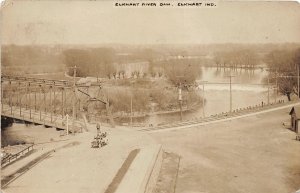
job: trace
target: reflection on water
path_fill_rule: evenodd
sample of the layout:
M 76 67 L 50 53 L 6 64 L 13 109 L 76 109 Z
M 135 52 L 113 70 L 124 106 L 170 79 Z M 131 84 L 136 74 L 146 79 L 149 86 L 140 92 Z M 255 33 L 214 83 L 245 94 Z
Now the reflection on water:
M 256 69 L 252 70 L 244 69 L 231 70 L 228 68 L 207 67 L 202 67 L 202 77 L 199 81 L 207 81 L 211 83 L 216 83 L 214 82 L 223 83 L 229 83 L 229 77 L 228 77 L 230 74 L 235 77 L 232 78 L 232 83 L 249 84 L 259 84 L 263 83 L 263 79 L 267 76 L 268 72 L 264 69 Z

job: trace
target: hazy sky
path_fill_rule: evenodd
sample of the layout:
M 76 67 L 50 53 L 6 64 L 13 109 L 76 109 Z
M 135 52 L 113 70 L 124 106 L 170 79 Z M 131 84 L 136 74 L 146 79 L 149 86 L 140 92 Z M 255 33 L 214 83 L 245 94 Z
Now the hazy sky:
M 115 1 L 15 1 L 6 4 L 1 10 L 2 16 L 2 43 L 7 44 L 90 44 L 115 43 L 135 44 L 172 43 L 183 43 L 187 44 L 194 43 L 224 43 L 228 42 L 239 43 L 261 43 L 300 42 L 300 4 L 292 2 L 219 2 L 217 8 L 123 8 L 114 7 Z

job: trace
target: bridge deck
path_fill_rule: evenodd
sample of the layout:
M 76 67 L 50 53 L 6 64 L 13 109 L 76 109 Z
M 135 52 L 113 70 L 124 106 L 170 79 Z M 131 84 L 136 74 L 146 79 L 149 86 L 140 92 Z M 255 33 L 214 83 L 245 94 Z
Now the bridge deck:
M 32 109 L 27 109 L 23 107 L 15 106 L 11 106 L 4 104 L 2 104 L 2 109 L 1 116 L 3 116 L 15 119 L 23 120 L 29 122 L 43 125 L 60 129 L 67 129 L 67 126 L 66 119 L 61 116 L 63 115 L 50 114 L 49 112 L 41 111 L 36 111 Z M 76 131 L 80 126 L 81 128 L 81 124 L 82 123 L 77 120 L 75 120 L 75 127 Z M 70 131 L 72 128 L 72 118 L 70 115 L 69 119 L 68 124 Z

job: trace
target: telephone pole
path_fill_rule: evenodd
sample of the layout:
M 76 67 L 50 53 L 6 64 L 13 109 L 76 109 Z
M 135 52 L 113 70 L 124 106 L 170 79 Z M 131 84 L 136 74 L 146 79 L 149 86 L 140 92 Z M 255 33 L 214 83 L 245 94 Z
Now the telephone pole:
M 181 83 L 179 83 L 178 96 L 180 111 L 180 121 L 182 121 L 182 98 L 181 87 Z
M 270 100 L 270 92 L 269 81 L 269 77 L 268 75 L 267 81 L 268 91 L 268 96 L 267 103 L 269 106 Z
M 182 98 L 182 87 L 181 78 L 184 78 L 184 76 L 175 76 L 177 77 L 179 81 L 178 94 L 178 98 L 180 110 L 180 118 L 181 122 L 183 120 L 182 109 L 182 101 L 183 103 Z
M 69 115 L 67 113 L 66 118 L 66 123 L 67 135 L 69 134 Z
M 132 97 L 132 93 L 131 95 L 130 108 L 130 126 L 133 127 L 133 120 L 132 122 L 133 118 L 133 110 Z
M 76 114 L 75 116 L 76 112 L 75 113 L 76 109 L 76 89 L 75 91 L 76 87 L 76 72 L 77 68 L 75 65 L 73 68 L 73 97 L 74 95 L 73 101 L 72 116 L 72 131 L 74 135 L 75 133 L 75 118 Z
M 134 86 L 135 88 L 134 82 L 131 82 L 131 86 L 132 86 L 131 90 L 130 103 L 130 126 L 133 127 L 133 98 Z
M 236 77 L 234 76 L 230 73 L 230 75 L 226 77 L 229 77 L 230 81 L 230 114 L 232 111 L 232 77 Z
M 276 88 L 275 93 L 276 91 L 275 96 L 275 103 L 277 103 L 278 87 L 278 83 L 277 76 L 277 69 L 275 72 L 275 82 L 276 80 L 275 85 L 276 83 L 275 88 Z
M 297 68 L 297 94 L 299 99 L 300 97 L 299 96 L 300 92 L 300 88 L 298 87 L 300 87 L 299 82 L 299 66 L 300 65 L 296 64 Z
M 179 84 L 178 94 L 178 98 L 180 107 L 180 120 L 182 121 L 183 120 L 182 113 L 182 94 L 181 81 Z
M 203 92 L 202 97 L 202 109 L 203 119 L 205 116 L 205 83 L 209 82 L 207 81 L 201 81 L 200 84 L 202 84 L 202 88 Z

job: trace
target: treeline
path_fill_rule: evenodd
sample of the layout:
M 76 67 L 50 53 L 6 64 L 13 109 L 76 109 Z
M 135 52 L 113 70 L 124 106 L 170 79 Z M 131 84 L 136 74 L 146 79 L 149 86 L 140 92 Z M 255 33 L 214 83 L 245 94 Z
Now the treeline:
M 192 84 L 195 80 L 201 76 L 200 64 L 192 60 L 186 59 L 181 59 L 161 60 L 157 59 L 159 54 L 152 50 L 141 50 L 136 58 L 142 60 L 148 64 L 147 69 L 137 68 L 129 70 L 126 64 L 121 68 L 116 68 L 116 60 L 118 57 L 115 52 L 111 49 L 105 48 L 94 48 L 86 50 L 75 49 L 71 49 L 63 51 L 64 60 L 69 70 L 69 75 L 73 75 L 73 68 L 75 65 L 78 69 L 77 72 L 77 76 L 88 76 L 105 77 L 111 79 L 124 79 L 125 77 L 130 78 L 145 78 L 149 77 L 156 78 L 154 77 L 160 78 L 165 77 L 169 79 L 173 84 L 178 85 L 179 83 L 186 84 Z
M 242 50 L 226 51 L 218 52 L 214 53 L 214 61 L 217 67 L 232 68 L 232 69 L 243 68 L 252 68 L 252 69 L 259 65 L 259 61 L 260 59 L 258 55 L 255 51 L 246 49 L 247 50 Z
M 116 53 L 114 49 L 108 48 L 91 48 L 89 49 L 70 49 L 63 51 L 64 62 L 69 70 L 69 75 L 73 75 L 73 68 L 74 66 L 78 67 L 77 72 L 77 76 L 81 76 L 83 77 L 88 76 L 92 76 L 105 78 L 112 79 L 137 78 L 144 78 L 150 76 L 149 70 L 143 71 L 141 67 L 137 67 L 133 69 L 129 69 L 129 64 L 134 62 L 141 63 L 149 63 L 148 66 L 151 66 L 152 62 L 159 55 L 153 51 L 149 49 L 141 50 L 130 53 Z
M 173 84 L 177 84 L 185 82 L 189 84 L 201 76 L 200 66 L 209 66 L 213 64 L 219 67 L 232 68 L 232 69 L 243 68 L 248 68 L 252 69 L 261 64 L 267 63 L 276 65 L 282 59 L 278 58 L 273 59 L 274 63 L 270 62 L 270 57 L 266 60 L 265 55 L 272 52 L 272 48 L 278 51 L 273 53 L 277 57 L 284 57 L 277 53 L 282 51 L 283 55 L 288 56 L 289 54 L 284 52 L 291 52 L 296 49 L 299 44 L 221 44 L 213 45 L 163 45 L 141 46 L 117 45 L 106 47 L 88 47 L 83 45 L 71 46 L 73 45 L 63 46 L 18 46 L 12 45 L 6 46 L 2 46 L 2 55 L 1 60 L 3 73 L 18 73 L 22 74 L 26 73 L 57 72 L 67 72 L 71 75 L 73 75 L 72 67 L 77 66 L 77 75 L 83 77 L 88 76 L 92 76 L 113 79 L 136 78 L 168 78 Z M 145 66 L 141 67 L 136 67 L 129 69 L 127 64 L 135 62 Z

